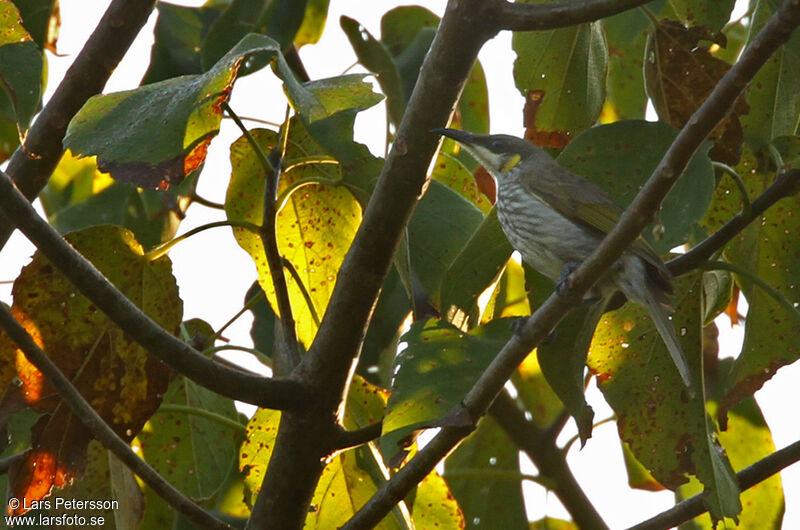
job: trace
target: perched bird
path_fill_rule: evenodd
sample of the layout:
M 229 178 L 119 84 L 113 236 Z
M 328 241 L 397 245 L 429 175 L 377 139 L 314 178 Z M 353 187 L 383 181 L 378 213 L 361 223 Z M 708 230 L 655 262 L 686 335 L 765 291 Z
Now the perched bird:
M 558 165 L 546 151 L 524 139 L 507 135 L 478 135 L 454 129 L 433 129 L 438 133 L 451 138 L 462 145 L 481 163 L 497 182 L 498 193 L 496 203 L 498 219 L 510 243 L 530 266 L 557 283 L 558 288 L 563 288 L 571 271 L 591 253 L 618 221 L 623 210 L 604 190 L 586 179 Z M 620 290 L 629 300 L 647 308 L 686 386 L 692 388 L 691 376 L 682 348 L 668 315 L 671 310 L 669 297 L 672 293 L 671 275 L 660 258 L 646 241 L 639 237 L 595 284 L 588 296 L 606 299 Z

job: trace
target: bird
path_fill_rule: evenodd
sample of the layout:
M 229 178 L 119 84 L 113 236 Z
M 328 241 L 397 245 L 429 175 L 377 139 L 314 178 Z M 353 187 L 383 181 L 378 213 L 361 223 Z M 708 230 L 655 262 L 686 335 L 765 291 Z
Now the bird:
M 497 183 L 497 216 L 511 246 L 521 254 L 523 261 L 556 283 L 558 293 L 568 292 L 568 277 L 618 222 L 623 210 L 604 190 L 587 179 L 560 166 L 547 151 L 525 139 L 505 134 L 481 135 L 455 129 L 439 128 L 431 131 L 457 141 L 487 170 Z M 620 290 L 629 300 L 647 309 L 686 387 L 692 389 L 692 378 L 686 358 L 668 313 L 672 311 L 669 298 L 673 293 L 672 276 L 662 260 L 645 239 L 638 237 L 586 295 L 590 299 L 608 300 Z

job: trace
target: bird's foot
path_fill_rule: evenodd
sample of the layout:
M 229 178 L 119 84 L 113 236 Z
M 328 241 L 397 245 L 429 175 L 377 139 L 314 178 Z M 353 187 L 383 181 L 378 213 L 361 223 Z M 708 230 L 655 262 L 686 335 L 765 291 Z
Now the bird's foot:
M 580 262 L 569 262 L 564 264 L 558 281 L 555 290 L 559 296 L 570 296 L 572 293 L 572 288 L 570 278 L 571 274 L 580 266 Z

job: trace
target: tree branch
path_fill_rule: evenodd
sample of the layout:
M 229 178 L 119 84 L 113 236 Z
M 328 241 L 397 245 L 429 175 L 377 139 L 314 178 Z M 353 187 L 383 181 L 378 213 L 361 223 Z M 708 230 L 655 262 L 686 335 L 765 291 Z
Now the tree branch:
M 770 19 L 742 55 L 740 59 L 719 82 L 703 105 L 697 110 L 677 136 L 646 184 L 623 215 L 618 223 L 597 248 L 571 276 L 572 293 L 568 296 L 551 295 L 522 328 L 501 350 L 462 401 L 462 405 L 475 421 L 483 415 L 521 361 L 548 334 L 570 309 L 579 303 L 584 294 L 601 275 L 611 266 L 649 223 L 661 202 L 709 132 L 727 113 L 747 83 L 780 45 L 787 41 L 793 29 L 800 21 L 800 0 L 787 0 Z M 457 445 L 468 430 L 444 427 L 440 433 L 374 495 L 344 528 L 364 528 L 376 524 L 443 458 Z
M 201 385 L 227 397 L 269 408 L 285 410 L 297 410 L 304 406 L 305 387 L 298 382 L 286 379 L 271 379 L 247 374 L 213 362 L 191 347 L 164 330 L 138 308 L 117 289 L 87 260 L 72 247 L 51 227 L 41 218 L 5 173 L 0 170 L 0 217 L 17 226 L 26 236 L 81 292 L 107 315 L 132 338 L 171 367 Z
M 775 452 L 738 472 L 736 475 L 742 492 L 764 481 L 770 477 L 800 460 L 800 440 Z M 645 530 L 668 529 L 679 525 L 706 512 L 708 509 L 704 501 L 703 492 L 683 501 L 671 508 L 648 520 L 633 526 L 628 530 Z
M 316 437 L 330 447 L 338 429 L 337 412 L 355 366 L 370 318 L 396 249 L 415 206 L 425 187 L 427 168 L 438 146 L 439 137 L 426 131 L 445 124 L 483 43 L 495 33 L 493 18 L 503 0 L 450 0 L 419 76 L 394 142 L 364 213 L 362 221 L 338 274 L 334 289 L 314 342 L 293 374 L 317 393 L 314 397 L 315 407 L 304 414 L 282 415 L 279 433 L 250 525 L 255 528 L 301 528 L 307 512 L 307 506 L 319 478 L 320 443 L 309 445 L 309 439 Z
M 646 4 L 649 0 L 567 0 L 559 2 L 532 4 L 503 2 L 502 8 L 498 17 L 499 29 L 518 31 L 542 30 L 559 28 L 597 20 Z
M 334 450 L 342 450 L 361 445 L 367 443 L 380 437 L 382 430 L 382 421 L 378 421 L 360 429 L 349 431 L 342 429 L 338 434 L 336 440 L 334 440 Z
M 554 484 L 553 490 L 579 528 L 584 529 L 607 529 L 608 527 L 587 497 L 567 465 L 565 453 L 560 450 L 545 430 L 541 430 L 528 420 L 507 392 L 502 391 L 491 406 L 489 412 L 515 444 L 526 453 L 536 466 L 541 476 Z
M 127 443 L 116 434 L 91 406 L 51 360 L 45 352 L 38 347 L 28 333 L 15 319 L 5 304 L 0 304 L 0 325 L 26 356 L 50 382 L 72 412 L 104 447 L 113 453 L 172 507 L 193 521 L 205 528 L 229 529 L 230 526 L 211 515 L 174 487 L 147 463 L 139 458 Z
M 713 234 L 684 254 L 671 260 L 667 264 L 670 271 L 677 276 L 691 271 L 710 258 L 715 253 L 720 250 L 737 234 L 779 200 L 797 193 L 800 182 L 800 170 L 792 169 L 778 175 L 774 182 L 750 204 L 749 215 L 743 210 L 737 214 Z
M 45 186 L 63 154 L 62 140 L 71 119 L 90 97 L 101 92 L 111 74 L 119 63 L 148 18 L 155 4 L 155 0 L 113 0 L 90 37 L 68 70 L 59 86 L 29 129 L 23 146 L 13 153 L 6 170 L 22 192 L 30 200 L 34 199 Z M 0 218 L 0 249 L 4 246 L 14 229 L 12 224 Z

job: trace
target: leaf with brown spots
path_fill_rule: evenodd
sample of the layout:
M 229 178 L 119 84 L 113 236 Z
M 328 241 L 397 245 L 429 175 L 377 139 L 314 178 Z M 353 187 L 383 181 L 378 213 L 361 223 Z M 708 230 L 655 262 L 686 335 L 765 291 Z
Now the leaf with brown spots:
M 247 35 L 209 70 L 201 75 L 184 76 L 142 86 L 134 90 L 95 96 L 89 100 L 70 123 L 63 144 L 81 156 L 97 155 L 99 170 L 111 173 L 116 180 L 133 183 L 144 188 L 165 189 L 180 182 L 190 173 L 199 168 L 205 158 L 207 145 L 218 132 L 222 114 L 222 105 L 227 102 L 241 66 L 258 59 L 260 64 L 275 60 L 278 73 L 284 78 L 293 80 L 293 75 L 280 54 L 278 44 L 264 35 Z
M 159 405 L 169 378 L 169 369 L 131 339 L 88 300 L 38 252 L 14 283 L 12 313 L 106 422 L 124 439 L 131 440 Z M 8 412 L 27 406 L 44 413 L 32 430 L 32 448 L 24 460 L 16 464 L 11 489 L 13 496 L 35 500 L 47 495 L 53 487 L 61 487 L 79 475 L 83 466 L 86 448 L 91 436 L 37 369 L 31 365 L 5 334 L 0 334 L 0 388 L 6 388 L 2 409 Z M 67 241 L 88 259 L 135 304 L 165 329 L 175 333 L 180 322 L 182 309 L 169 259 L 164 257 L 152 262 L 145 259 L 140 245 L 128 230 L 110 226 L 100 226 L 67 235 Z
M 677 21 L 663 20 L 649 33 L 645 54 L 645 81 L 648 93 L 660 118 L 676 128 L 682 128 L 730 68 L 728 63 L 713 56 L 700 42 L 705 41 L 714 42 L 724 37 L 711 34 L 707 29 L 695 27 L 687 28 Z M 713 130 L 709 137 L 715 144 L 709 155 L 713 159 L 732 165 L 737 163 L 741 155 L 743 136 L 739 116 L 750 112 L 744 98 L 739 97 L 732 112 Z
M 162 405 L 151 418 L 138 437 L 144 459 L 178 489 L 197 501 L 209 500 L 225 484 L 225 480 L 235 465 L 238 444 L 244 434 L 244 425 L 237 429 L 239 418 L 232 400 L 218 395 L 200 386 L 183 376 L 172 382 L 164 397 Z
M 710 510 L 714 518 L 735 517 L 741 511 L 736 480 L 722 448 L 717 443 L 717 431 L 706 410 L 702 395 L 689 397 L 659 335 L 643 308 L 626 303 L 621 309 L 604 314 L 592 340 L 588 365 L 606 399 L 615 411 L 620 438 L 626 443 L 637 460 L 645 466 L 657 481 L 672 490 L 688 481 L 687 474 L 695 475 L 705 487 Z M 695 379 L 700 381 L 701 361 L 699 346 L 701 342 L 702 322 L 701 318 L 702 274 L 698 272 L 682 277 L 675 282 L 676 295 L 673 299 L 676 309 L 672 319 Z
M 800 195 L 795 194 L 779 201 L 735 237 L 724 250 L 724 256 L 728 261 L 753 273 L 782 294 L 795 309 L 791 311 L 747 278 L 736 274 L 736 282 L 749 305 L 745 326 L 745 337 L 741 353 L 733 365 L 728 382 L 728 394 L 721 402 L 721 414 L 744 398 L 751 395 L 773 376 L 779 368 L 800 359 L 800 347 L 797 339 L 800 334 L 800 320 L 796 311 L 800 298 Z M 716 229 L 742 207 L 738 188 L 726 176 L 720 183 L 704 224 L 711 229 Z M 773 181 L 774 174 L 763 170 L 747 148 L 741 162 L 736 169 L 743 176 L 749 197 L 754 197 L 763 192 Z
M 299 339 L 309 347 L 318 327 L 312 313 L 321 318 L 333 289 L 339 269 L 361 219 L 361 209 L 357 201 L 345 187 L 314 183 L 314 179 L 341 180 L 341 167 L 308 134 L 299 119 L 292 118 L 289 139 L 279 190 L 279 195 L 301 181 L 308 183 L 295 189 L 278 212 L 276 220 L 276 230 L 279 253 L 290 262 L 300 277 L 312 303 L 310 308 L 301 288 L 289 272 L 284 271 Z M 247 221 L 258 225 L 262 223 L 264 186 L 263 170 L 247 139 L 242 137 L 230 148 L 233 173 L 226 197 L 226 209 L 229 219 Z M 258 235 L 243 229 L 234 229 L 237 241 L 254 259 L 259 276 L 258 280 L 276 314 L 278 309 L 272 280 L 261 240 Z M 264 130 L 255 130 L 250 133 L 264 149 L 269 149 L 276 144 L 275 133 Z
M 776 448 L 769 428 L 754 398 L 748 397 L 730 411 L 727 428 L 718 434 L 720 441 L 735 470 L 740 470 L 775 452 Z M 742 492 L 743 511 L 738 518 L 735 528 L 781 528 L 784 508 L 784 497 L 780 474 L 775 474 L 769 478 Z M 703 491 L 702 485 L 693 478 L 689 483 L 679 488 L 676 496 L 678 500 L 686 499 Z M 714 525 L 706 513 L 694 519 L 694 525 L 686 528 L 713 529 Z M 726 358 L 720 374 L 725 374 L 730 368 L 731 358 Z M 713 396 L 708 406 L 712 411 L 718 401 L 717 396 Z M 724 390 L 721 385 L 712 385 L 717 389 Z

